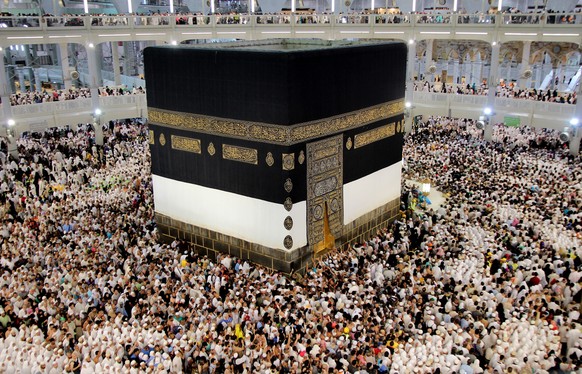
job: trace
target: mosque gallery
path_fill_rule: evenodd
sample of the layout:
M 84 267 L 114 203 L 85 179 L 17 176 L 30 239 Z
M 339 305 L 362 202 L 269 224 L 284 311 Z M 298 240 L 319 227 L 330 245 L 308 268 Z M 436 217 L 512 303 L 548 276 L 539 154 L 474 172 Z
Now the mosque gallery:
M 398 213 L 404 124 L 403 119 L 406 59 L 406 45 L 398 42 L 332 41 L 274 39 L 199 46 L 164 46 L 147 48 L 144 53 L 149 121 L 149 134 L 156 219 L 162 238 L 171 241 L 177 238 L 192 243 L 200 253 L 215 257 L 217 252 L 223 252 L 286 272 L 302 269 L 316 255 L 336 246 L 366 238 L 388 224 Z

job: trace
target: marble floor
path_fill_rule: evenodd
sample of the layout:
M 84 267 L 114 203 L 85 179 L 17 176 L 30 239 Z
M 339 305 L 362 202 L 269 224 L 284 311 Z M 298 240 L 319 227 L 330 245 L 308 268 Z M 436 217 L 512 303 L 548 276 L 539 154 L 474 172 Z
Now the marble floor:
M 428 197 L 431 202 L 431 203 L 429 207 L 436 210 L 437 209 L 444 203 L 446 202 L 446 198 L 448 197 L 441 192 L 434 188 L 431 188 L 430 195 L 429 193 Z M 406 178 L 405 182 L 407 186 L 417 186 L 420 190 L 420 187 L 422 183 L 421 182 L 407 179 Z

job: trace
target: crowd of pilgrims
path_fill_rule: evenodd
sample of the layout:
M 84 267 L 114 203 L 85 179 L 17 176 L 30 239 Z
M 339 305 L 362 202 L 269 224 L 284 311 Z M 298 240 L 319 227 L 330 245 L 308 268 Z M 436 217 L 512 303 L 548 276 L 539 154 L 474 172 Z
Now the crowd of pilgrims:
M 18 139 L 19 159 L 1 152 L 0 189 L 1 216 L 0 235 L 0 373 L 386 373 L 541 373 L 574 372 L 581 369 L 581 235 L 582 171 L 579 157 L 570 156 L 554 132 L 520 128 L 495 127 L 494 141 L 489 144 L 469 121 L 430 117 L 405 138 L 403 176 L 412 179 L 430 178 L 433 186 L 451 195 L 442 206 L 411 209 L 410 203 L 419 192 L 403 186 L 401 216 L 387 228 L 363 241 L 333 251 L 301 271 L 288 276 L 228 255 L 200 256 L 185 242 L 159 243 L 154 217 L 147 126 L 133 119 L 106 124 L 104 146 L 95 144 L 92 126 L 56 129 Z
M 13 94 L 10 95 L 10 106 L 34 104 L 49 102 L 73 100 L 78 99 L 91 98 L 90 88 L 80 88 L 75 88 L 52 90 L 43 90 L 39 92 L 35 91 L 25 91 Z M 98 88 L 98 93 L 100 97 L 109 96 L 119 96 L 141 94 L 145 94 L 145 89 L 140 86 L 131 88 L 120 86 L 112 87 L 107 86 Z
M 576 92 L 560 92 L 556 89 L 549 89 L 545 90 L 537 89 L 521 89 L 516 86 L 502 86 L 500 85 L 496 87 L 495 97 L 519 99 L 570 104 L 576 104 L 577 100 L 577 96 Z M 487 96 L 489 91 L 489 87 L 485 85 L 477 86 L 475 83 L 471 84 L 453 86 L 452 84 L 432 83 L 425 81 L 418 81 L 414 83 L 414 91 L 441 93 L 464 95 L 476 95 Z

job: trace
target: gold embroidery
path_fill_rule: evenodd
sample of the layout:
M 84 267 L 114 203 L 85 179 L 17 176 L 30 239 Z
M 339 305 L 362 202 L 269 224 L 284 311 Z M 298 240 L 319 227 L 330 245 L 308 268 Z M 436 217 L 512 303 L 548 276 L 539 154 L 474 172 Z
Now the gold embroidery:
M 162 145 L 160 146 L 164 146 L 166 143 L 165 135 L 162 132 L 159 137 L 159 143 Z
M 347 141 L 346 142 L 346 148 L 349 150 L 351 150 L 353 144 L 351 138 L 352 137 L 348 137 Z
M 395 123 L 391 123 L 356 135 L 354 137 L 354 149 L 362 147 L 377 141 L 393 136 L 395 133 Z
M 284 188 L 287 193 L 289 193 L 291 192 L 293 188 L 293 184 L 291 179 L 289 178 L 287 178 L 284 184 Z
M 282 154 L 282 169 L 285 170 L 292 170 L 295 168 L 295 164 L 294 153 L 289 153 L 291 154 Z
M 154 145 L 155 143 L 155 137 L 154 132 L 153 130 L 149 130 L 149 144 Z
M 284 226 L 287 230 L 291 230 L 293 226 L 293 220 L 291 216 L 287 216 L 284 221 Z
M 284 239 L 284 247 L 287 249 L 291 249 L 293 245 L 293 240 L 291 236 L 289 235 L 287 235 Z
M 229 160 L 237 161 L 257 165 L 258 163 L 258 151 L 255 149 L 248 148 L 236 146 L 225 144 L 223 144 L 222 149 L 223 158 Z
M 265 160 L 268 166 L 273 166 L 274 162 L 274 158 L 271 152 L 268 152 Z
M 284 207 L 287 211 L 291 211 L 291 210 L 293 206 L 292 199 L 289 197 L 287 197 L 284 202 Z
M 305 160 L 305 155 L 303 150 L 301 150 L 299 156 L 298 155 L 298 160 L 299 164 L 303 164 Z
M 172 149 L 190 152 L 194 153 L 201 154 L 201 141 L 198 139 L 184 137 L 173 135 L 171 135 L 171 145 Z
M 212 156 L 214 155 L 216 151 L 213 143 L 211 142 L 210 142 L 207 149 L 208 153 Z
M 160 125 L 181 128 L 219 135 L 225 135 L 236 138 L 241 138 L 247 140 L 289 145 L 311 139 L 338 133 L 345 130 L 392 117 L 403 113 L 404 107 L 404 100 L 398 100 L 324 119 L 289 126 L 241 121 L 183 113 L 171 112 L 154 108 L 148 108 L 148 121 Z
M 324 158 L 337 154 L 338 150 L 335 147 L 331 146 L 325 148 L 314 151 L 313 158 L 314 160 L 318 160 Z
M 307 226 L 308 243 L 313 246 L 324 238 L 325 210 L 329 221 L 329 228 L 332 236 L 340 237 L 343 229 L 343 135 L 338 136 L 307 144 L 306 152 L 307 156 Z M 330 204 L 334 207 L 329 211 L 324 208 Z

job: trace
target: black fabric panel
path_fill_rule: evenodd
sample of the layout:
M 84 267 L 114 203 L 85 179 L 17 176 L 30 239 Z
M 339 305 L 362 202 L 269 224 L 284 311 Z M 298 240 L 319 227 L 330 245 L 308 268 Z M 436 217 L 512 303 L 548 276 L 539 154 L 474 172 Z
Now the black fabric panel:
M 221 190 L 280 204 L 289 196 L 294 203 L 306 200 L 306 162 L 302 166 L 296 161 L 302 145 L 288 147 L 228 138 L 164 127 L 149 123 L 149 129 L 154 131 L 155 145 L 150 145 L 152 164 L 152 174 L 184 182 Z M 231 145 L 258 149 L 258 165 L 222 159 L 222 143 Z M 171 135 L 177 135 L 201 140 L 202 153 L 198 154 L 171 149 Z M 282 171 L 282 153 L 291 153 L 295 151 L 295 169 L 290 171 Z M 293 185 L 292 193 L 287 193 L 284 188 L 286 178 L 291 178 Z M 268 152 L 272 153 L 275 161 L 274 165 L 269 167 L 265 160 Z M 211 141 L 217 152 L 212 156 L 208 153 L 207 148 Z M 167 143 L 163 147 L 159 141 L 159 137 L 163 133 Z
M 371 129 L 401 120 L 404 116 L 400 115 L 390 119 L 381 121 L 353 130 L 344 133 L 344 184 L 357 180 L 394 164 L 402 160 L 403 137 L 403 133 L 398 133 L 388 138 L 380 140 L 356 149 L 347 150 L 345 146 L 348 136 L 353 140 L 355 135 Z M 386 181 L 387 183 L 394 182 L 400 183 L 400 181 Z
M 298 161 L 299 152 L 305 149 L 305 144 L 299 144 L 289 147 L 234 139 L 164 127 L 150 123 L 149 127 L 155 133 L 155 144 L 150 146 L 152 157 L 152 173 L 167 178 L 234 193 L 275 203 L 282 204 L 288 196 L 294 203 L 306 200 L 306 161 L 301 165 Z M 403 134 L 397 133 L 393 136 L 356 149 L 346 150 L 345 145 L 348 136 L 353 140 L 356 134 L 399 120 L 402 115 L 388 120 L 381 121 L 344 133 L 344 148 L 343 152 L 344 164 L 343 176 L 344 184 L 354 181 L 398 162 L 402 159 Z M 258 165 L 254 165 L 222 159 L 222 143 L 250 148 L 258 149 Z M 202 140 L 202 153 L 198 154 L 171 149 L 171 135 L 183 136 Z M 282 153 L 295 153 L 295 169 L 290 171 L 282 170 Z M 283 188 L 286 178 L 291 178 L 293 185 L 292 193 L 287 193 Z M 275 163 L 269 168 L 265 160 L 268 152 L 272 152 Z M 212 157 L 207 150 L 209 142 L 213 142 L 216 152 Z M 167 141 L 162 147 L 158 139 L 162 132 Z
M 321 119 L 353 111 L 404 97 L 406 60 L 406 45 L 402 43 L 381 43 L 338 48 L 327 48 L 287 52 L 234 49 L 207 49 L 196 47 L 149 47 L 144 50 L 145 78 L 148 83 L 147 97 L 148 107 L 226 118 L 286 125 Z

